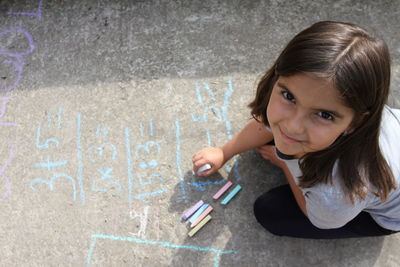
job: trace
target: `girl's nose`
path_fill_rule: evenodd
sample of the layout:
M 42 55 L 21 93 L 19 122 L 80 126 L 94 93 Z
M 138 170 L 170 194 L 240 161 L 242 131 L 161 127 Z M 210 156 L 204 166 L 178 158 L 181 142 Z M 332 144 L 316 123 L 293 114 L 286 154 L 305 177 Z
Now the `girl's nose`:
M 305 132 L 305 123 L 306 121 L 305 116 L 298 112 L 292 115 L 288 120 L 286 124 L 287 130 L 290 132 L 287 134 L 291 134 L 293 138 L 300 138 Z

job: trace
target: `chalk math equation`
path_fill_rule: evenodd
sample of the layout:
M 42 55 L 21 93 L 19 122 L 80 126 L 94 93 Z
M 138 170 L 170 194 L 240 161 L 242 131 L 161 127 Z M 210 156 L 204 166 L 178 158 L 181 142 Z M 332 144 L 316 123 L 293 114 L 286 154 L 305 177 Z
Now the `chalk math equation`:
M 175 138 L 175 145 L 164 144 L 163 136 L 157 135 L 157 123 L 152 118 L 148 121 L 137 123 L 137 127 L 122 126 L 120 132 L 113 131 L 108 125 L 98 124 L 95 129 L 86 129 L 85 125 L 85 117 L 80 113 L 72 114 L 60 107 L 55 109 L 46 111 L 47 117 L 37 126 L 34 140 L 36 152 L 40 155 L 33 167 L 39 172 L 41 176 L 32 178 L 29 183 L 29 188 L 36 193 L 44 193 L 57 190 L 57 183 L 69 184 L 71 190 L 67 198 L 84 205 L 86 201 L 86 195 L 90 192 L 108 192 L 112 190 L 114 194 L 119 194 L 125 197 L 130 207 L 136 201 L 149 202 L 155 197 L 169 192 L 165 181 L 172 181 L 178 177 L 180 193 L 179 202 L 188 202 L 189 186 L 199 191 L 204 191 L 207 186 L 224 183 L 224 179 L 213 181 L 205 179 L 200 182 L 196 181 L 187 181 L 182 169 L 182 144 L 192 142 L 192 140 L 182 140 L 180 119 L 176 119 L 170 122 Z M 213 119 L 225 125 L 225 131 L 227 138 L 231 138 L 231 126 L 228 116 L 228 109 L 233 91 L 232 79 L 228 78 L 223 101 L 216 99 L 215 93 L 206 82 L 196 84 L 194 91 L 198 101 L 197 112 L 193 111 L 189 114 L 194 124 L 207 122 L 209 114 L 213 114 Z M 168 150 L 169 155 L 175 154 L 175 162 L 176 174 L 172 177 L 167 177 L 160 166 L 166 164 L 165 160 L 160 157 L 162 150 Z M 212 130 L 205 129 L 204 136 L 210 146 L 213 138 Z M 241 179 L 234 163 L 232 168 L 236 174 L 236 180 Z M 126 173 L 125 177 L 114 174 L 122 172 Z M 67 140 L 62 140 L 63 136 L 68 136 Z M 71 147 L 71 135 L 74 140 Z M 90 139 L 88 132 L 93 134 Z M 85 169 L 92 170 L 89 174 Z M 69 151 L 63 153 L 63 148 Z M 71 167 L 73 161 L 75 169 Z M 85 127 L 86 132 L 81 132 Z M 71 160 L 71 155 L 75 156 Z
M 151 119 L 145 122 L 139 122 L 136 128 L 124 126 L 122 132 L 116 133 L 106 125 L 97 124 L 92 141 L 88 144 L 83 136 L 89 136 L 83 133 L 85 116 L 79 112 L 74 113 L 58 108 L 46 111 L 46 118 L 35 127 L 33 142 L 35 148 L 40 156 L 32 167 L 42 175 L 30 178 L 28 186 L 33 193 L 44 194 L 50 191 L 56 191 L 62 180 L 62 185 L 69 184 L 71 191 L 65 197 L 85 205 L 88 192 L 100 193 L 111 191 L 124 195 L 130 206 L 136 201 L 149 202 L 155 197 L 168 193 L 166 181 L 171 178 L 164 175 L 160 167 L 162 163 L 159 156 L 162 150 L 166 149 L 157 134 L 157 123 Z M 11 27 L 7 29 L 0 29 L 0 92 L 5 93 L 10 92 L 19 86 L 23 78 L 26 59 L 36 48 L 33 37 L 24 27 Z M 232 138 L 228 111 L 232 95 L 234 91 L 231 78 L 229 77 L 223 99 L 217 99 L 217 95 L 207 82 L 198 82 L 193 90 L 198 106 L 188 115 L 194 124 L 209 122 L 209 115 L 225 125 L 225 132 L 228 139 Z M 88 267 L 92 262 L 97 240 L 111 240 L 176 249 L 180 249 L 214 253 L 214 266 L 218 266 L 222 254 L 236 253 L 236 251 L 228 251 L 207 247 L 174 244 L 163 241 L 153 241 L 145 239 L 148 215 L 150 206 L 146 206 L 141 214 L 137 209 L 130 212 L 130 219 L 140 219 L 140 227 L 136 233 L 130 233 L 133 237 L 126 237 L 97 234 L 92 235 L 86 262 Z M 185 181 L 182 165 L 182 146 L 187 140 L 182 140 L 180 118 L 170 122 L 174 131 L 175 139 L 174 151 L 175 157 L 175 165 L 181 193 L 180 201 L 187 202 L 189 198 L 188 186 L 203 192 L 208 185 L 223 184 L 225 180 L 215 181 Z M 12 194 L 12 179 L 5 173 L 13 162 L 17 151 L 17 145 L 10 141 L 2 146 L 0 170 L 0 203 L 8 200 Z M 13 127 L 17 124 L 7 120 L 7 116 L 11 111 L 7 108 L 13 99 L 3 95 L 0 99 L 0 127 Z M 38 0 L 35 11 L 9 11 L 6 15 L 32 18 L 39 22 L 42 18 L 42 0 Z M 207 128 L 203 133 L 208 145 L 213 144 L 213 132 Z M 235 158 L 233 167 L 225 166 L 228 172 L 233 171 L 236 181 L 240 180 Z M 73 160 L 71 158 L 71 142 L 62 137 L 74 135 Z M 116 176 L 116 169 L 124 165 L 126 177 Z M 141 141 L 131 138 L 134 131 L 140 133 Z M 110 135 L 119 135 L 120 140 L 112 143 Z M 96 171 L 89 173 L 85 172 L 86 168 Z M 75 170 L 70 169 L 74 160 Z M 157 230 L 160 221 L 155 221 Z M 74 127 L 66 127 L 72 123 Z M 121 160 L 125 160 L 121 165 Z

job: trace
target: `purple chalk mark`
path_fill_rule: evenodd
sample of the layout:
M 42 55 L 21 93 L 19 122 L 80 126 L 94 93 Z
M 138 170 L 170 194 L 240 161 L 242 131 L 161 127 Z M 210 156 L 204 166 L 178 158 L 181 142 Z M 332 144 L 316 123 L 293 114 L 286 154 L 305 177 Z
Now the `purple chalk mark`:
M 0 92 L 8 92 L 14 89 L 20 82 L 22 77 L 23 69 L 22 64 L 20 64 L 17 62 L 10 60 L 7 59 L 7 60 L 2 61 L 5 63 L 12 64 L 16 70 L 17 72 L 17 76 L 13 84 L 8 87 L 2 88 L 0 88 Z
M 199 202 L 198 202 L 183 215 L 181 219 L 185 221 L 186 220 L 196 212 L 204 203 L 201 199 Z
M 11 57 L 15 57 L 22 61 L 22 59 L 21 57 L 25 56 L 31 53 L 35 48 L 34 44 L 33 43 L 33 39 L 30 33 L 20 27 L 14 27 L 2 32 L 0 32 L 0 37 L 3 35 L 5 35 L 14 31 L 16 31 L 21 33 L 24 35 L 28 42 L 28 47 L 25 51 L 19 52 L 13 52 L 6 49 L 2 47 L 0 47 L 0 54 L 2 54 Z
M 42 0 L 39 0 L 38 6 L 36 12 L 7 12 L 8 15 L 21 15 L 32 16 L 36 17 L 36 19 L 40 20 L 42 15 Z
M 3 201 L 10 197 L 11 193 L 11 184 L 10 180 L 4 173 L 6 169 L 11 163 L 12 160 L 15 156 L 15 146 L 11 144 L 8 144 L 9 152 L 7 160 L 5 164 L 1 167 L 0 172 L 0 177 L 2 180 L 5 186 L 5 191 L 3 195 L 0 199 L 0 201 Z
M 0 101 L 4 102 L 3 103 L 3 104 L 0 110 L 0 118 L 1 118 L 6 114 L 8 101 L 11 99 L 8 97 L 0 97 Z M 14 126 L 17 124 L 15 123 L 10 123 L 0 122 L 0 125 Z
M 217 200 L 224 192 L 232 186 L 232 182 L 228 181 L 213 197 L 213 199 Z
M 7 48 L 0 47 L 0 54 L 14 58 L 12 59 L 6 59 L 0 64 L 9 64 L 13 66 L 16 71 L 17 75 L 14 82 L 8 87 L 0 88 L 0 92 L 8 92 L 14 89 L 20 82 L 22 77 L 24 61 L 23 57 L 32 52 L 35 48 L 32 37 L 27 31 L 20 27 L 15 27 L 0 33 L 0 37 L 14 31 L 22 32 L 28 41 L 28 47 L 25 51 L 19 52 L 13 52 L 6 49 Z

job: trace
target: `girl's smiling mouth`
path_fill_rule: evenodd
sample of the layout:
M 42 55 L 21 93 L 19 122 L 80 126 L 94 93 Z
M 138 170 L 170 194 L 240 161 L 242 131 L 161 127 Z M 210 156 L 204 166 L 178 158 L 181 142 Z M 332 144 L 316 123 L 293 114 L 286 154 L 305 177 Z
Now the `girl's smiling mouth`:
M 299 140 L 291 137 L 285 134 L 279 126 L 279 130 L 281 135 L 285 142 L 290 143 L 299 143 L 304 141 L 300 140 Z

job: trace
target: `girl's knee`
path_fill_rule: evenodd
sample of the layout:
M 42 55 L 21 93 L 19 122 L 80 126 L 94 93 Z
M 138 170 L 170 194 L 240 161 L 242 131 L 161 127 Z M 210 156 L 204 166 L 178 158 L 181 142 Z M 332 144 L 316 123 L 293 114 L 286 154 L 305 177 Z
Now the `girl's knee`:
M 274 217 L 268 209 L 268 206 L 264 205 L 265 203 L 262 199 L 258 198 L 255 202 L 253 208 L 254 206 L 254 215 L 259 224 L 268 231 L 273 234 L 281 236 L 282 234 L 280 231 L 279 223 L 275 220 L 274 221 Z
M 261 196 L 255 201 L 253 206 L 254 214 L 258 222 L 264 226 L 265 228 L 264 224 L 266 224 L 268 220 L 268 218 L 271 218 L 271 215 L 272 211 L 270 206 L 271 204 L 271 202 L 266 199 L 264 195 L 262 196 Z

